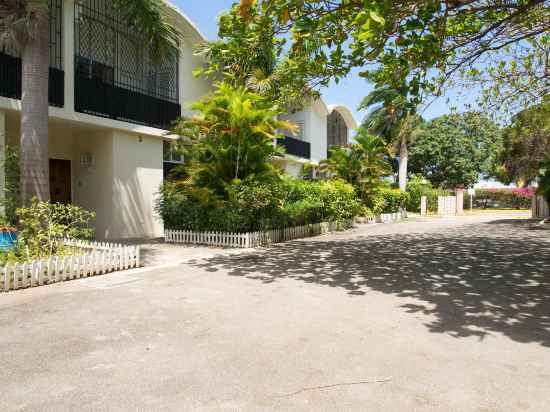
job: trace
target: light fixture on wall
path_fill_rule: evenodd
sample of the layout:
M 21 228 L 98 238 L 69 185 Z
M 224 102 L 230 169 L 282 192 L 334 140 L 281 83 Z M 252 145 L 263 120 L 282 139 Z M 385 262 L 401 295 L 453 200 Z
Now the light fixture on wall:
M 82 153 L 80 156 L 80 164 L 82 168 L 89 169 L 93 167 L 95 163 L 95 159 L 93 154 L 91 153 Z

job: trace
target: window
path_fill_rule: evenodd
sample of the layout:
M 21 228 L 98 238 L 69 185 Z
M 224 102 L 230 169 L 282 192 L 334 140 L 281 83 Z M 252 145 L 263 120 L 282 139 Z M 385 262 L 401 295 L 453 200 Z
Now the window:
M 174 170 L 177 166 L 184 163 L 182 154 L 176 150 L 172 144 L 168 141 L 163 141 L 163 162 L 164 178 L 165 180 L 177 178 L 179 174 Z

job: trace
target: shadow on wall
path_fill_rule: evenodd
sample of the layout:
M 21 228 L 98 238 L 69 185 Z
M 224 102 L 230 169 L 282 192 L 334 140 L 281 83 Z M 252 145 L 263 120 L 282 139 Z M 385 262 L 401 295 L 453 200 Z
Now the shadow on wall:
M 550 347 L 550 237 L 537 230 L 530 230 L 529 221 L 495 221 L 490 225 L 464 226 L 436 233 L 416 233 L 358 237 L 351 240 L 317 240 L 287 242 L 252 254 L 224 257 L 219 257 L 193 264 L 213 272 L 223 269 L 233 276 L 241 276 L 265 283 L 270 283 L 285 278 L 337 288 L 356 298 L 368 299 L 368 291 L 372 290 L 403 297 L 419 299 L 419 304 L 403 304 L 403 308 L 411 313 L 421 312 L 435 317 L 435 321 L 425 324 L 432 333 L 448 333 L 457 338 L 475 336 L 481 339 L 491 333 L 500 333 L 518 342 L 535 343 Z
M 130 177 L 123 179 L 115 178 L 114 185 L 114 190 L 116 195 L 113 199 L 113 207 L 118 211 L 116 221 L 112 221 L 112 231 L 109 236 L 111 239 L 151 237 L 155 236 L 154 229 L 155 224 L 154 219 L 149 208 L 149 204 L 145 203 L 146 198 L 135 174 Z

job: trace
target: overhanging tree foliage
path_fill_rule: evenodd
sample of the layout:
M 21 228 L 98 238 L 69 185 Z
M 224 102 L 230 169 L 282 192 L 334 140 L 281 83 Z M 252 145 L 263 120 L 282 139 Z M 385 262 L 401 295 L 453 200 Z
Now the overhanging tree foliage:
M 241 0 L 241 14 L 245 19 L 250 15 L 249 10 L 257 4 L 262 15 L 271 19 L 273 32 L 280 38 L 289 37 L 288 58 L 294 62 L 299 62 L 305 72 L 325 85 L 332 79 L 346 75 L 352 67 L 361 67 L 363 76 L 369 77 L 379 85 L 388 84 L 398 88 L 407 78 L 411 95 L 420 95 L 422 91 L 437 92 L 439 85 L 464 70 L 477 67 L 482 58 L 492 59 L 484 63 L 498 65 L 507 58 L 501 52 L 513 45 L 519 45 L 548 33 L 550 29 L 550 0 L 457 0 L 435 1 L 415 0 L 399 2 L 380 0 L 314 1 L 290 0 Z M 515 75 L 507 70 L 504 75 Z M 435 73 L 435 79 L 430 78 L 430 73 Z
M 230 10 L 220 16 L 218 23 L 218 34 L 219 40 L 202 42 L 195 49 L 195 54 L 206 57 L 207 67 L 199 67 L 194 72 L 195 76 L 201 75 L 210 78 L 217 78 L 221 73 L 225 81 L 237 87 L 244 87 L 268 97 L 281 106 L 289 110 L 298 109 L 310 97 L 317 97 L 318 93 L 313 88 L 304 67 L 292 60 L 285 57 L 284 48 L 285 40 L 277 36 L 276 25 L 269 14 L 262 13 L 260 8 L 251 3 L 245 14 L 238 5 L 234 5 Z

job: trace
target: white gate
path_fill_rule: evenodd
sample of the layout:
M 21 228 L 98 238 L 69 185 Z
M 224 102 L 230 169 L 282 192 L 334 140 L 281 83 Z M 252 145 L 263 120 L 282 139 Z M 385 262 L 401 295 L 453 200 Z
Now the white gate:
M 457 215 L 457 196 L 438 196 L 438 215 Z

